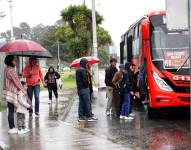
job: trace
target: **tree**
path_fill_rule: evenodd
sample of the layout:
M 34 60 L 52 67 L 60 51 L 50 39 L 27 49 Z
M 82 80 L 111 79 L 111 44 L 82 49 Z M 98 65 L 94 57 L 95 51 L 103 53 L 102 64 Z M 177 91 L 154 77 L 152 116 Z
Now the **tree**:
M 88 9 L 85 5 L 81 5 L 77 6 L 76 5 L 72 5 L 62 11 L 61 14 L 64 24 L 60 27 L 58 29 L 56 33 L 56 35 L 62 42 L 66 43 L 69 49 L 71 55 L 75 57 L 80 57 L 84 56 L 91 55 L 92 41 L 92 14 L 91 9 Z M 97 31 L 98 35 L 98 46 L 103 46 L 111 43 L 111 37 L 107 31 L 102 27 L 100 27 L 101 24 L 103 20 L 103 16 L 101 16 L 97 11 L 96 14 Z

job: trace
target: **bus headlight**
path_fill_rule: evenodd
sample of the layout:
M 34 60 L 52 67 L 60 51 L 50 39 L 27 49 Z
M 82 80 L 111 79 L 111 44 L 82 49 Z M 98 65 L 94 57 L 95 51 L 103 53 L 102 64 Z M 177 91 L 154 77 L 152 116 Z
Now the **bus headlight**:
M 153 72 L 153 76 L 156 83 L 161 90 L 168 91 L 170 92 L 173 91 L 171 87 L 161 78 L 159 76 L 156 72 Z

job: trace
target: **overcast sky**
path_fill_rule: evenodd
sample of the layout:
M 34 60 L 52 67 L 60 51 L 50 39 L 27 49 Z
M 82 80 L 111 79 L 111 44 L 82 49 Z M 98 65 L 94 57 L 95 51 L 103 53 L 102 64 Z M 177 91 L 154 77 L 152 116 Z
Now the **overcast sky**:
M 132 23 L 148 12 L 158 10 L 165 10 L 165 0 L 96 0 L 96 10 L 100 12 L 104 17 L 103 27 L 108 30 L 111 35 L 114 42 L 119 52 L 120 36 L 125 32 Z M 13 0 L 13 10 L 14 26 L 18 26 L 20 22 L 27 22 L 32 26 L 37 24 L 42 23 L 46 25 L 51 25 L 55 23 L 55 21 L 61 18 L 60 15 L 61 10 L 67 7 L 72 4 L 83 4 L 83 0 Z M 7 0 L 0 0 L 0 12 L 3 11 L 6 13 L 6 17 L 4 19 L 0 19 L 0 32 L 4 31 L 10 28 L 9 13 L 9 6 Z M 86 0 L 87 7 L 91 7 L 91 0 Z

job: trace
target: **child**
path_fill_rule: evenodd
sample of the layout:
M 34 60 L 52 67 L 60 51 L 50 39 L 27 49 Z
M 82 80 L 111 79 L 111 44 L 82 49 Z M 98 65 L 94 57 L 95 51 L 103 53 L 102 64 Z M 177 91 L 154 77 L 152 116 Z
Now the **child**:
M 20 90 L 18 97 L 18 101 L 17 116 L 18 132 L 18 134 L 24 134 L 30 131 L 30 130 L 26 128 L 25 121 L 25 114 L 27 113 L 27 109 L 31 109 L 32 106 L 29 103 L 28 105 L 27 99 L 28 101 L 28 96 L 24 93 L 21 91 Z M 28 89 L 26 82 L 22 81 L 21 82 L 21 83 L 25 91 L 27 91 L 27 87 Z
M 49 95 L 49 105 L 52 101 L 52 91 L 53 91 L 57 101 L 58 97 L 58 91 L 57 84 L 56 80 L 60 78 L 60 74 L 59 73 L 55 71 L 54 67 L 50 67 L 48 70 L 48 71 L 45 76 L 44 79 L 48 89 Z

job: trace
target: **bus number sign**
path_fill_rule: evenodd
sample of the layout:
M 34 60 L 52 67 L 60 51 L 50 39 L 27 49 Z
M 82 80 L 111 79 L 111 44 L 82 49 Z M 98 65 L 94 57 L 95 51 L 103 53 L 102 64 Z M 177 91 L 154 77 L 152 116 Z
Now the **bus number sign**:
M 190 77 L 188 76 L 181 76 L 175 75 L 177 76 L 173 76 L 173 80 L 178 81 L 182 80 L 183 81 L 190 81 Z

